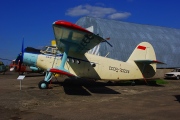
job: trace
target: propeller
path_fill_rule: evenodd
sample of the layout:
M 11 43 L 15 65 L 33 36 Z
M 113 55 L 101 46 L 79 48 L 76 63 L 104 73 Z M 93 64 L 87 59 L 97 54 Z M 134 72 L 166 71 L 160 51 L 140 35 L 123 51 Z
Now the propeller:
M 17 57 L 15 61 L 17 65 L 18 63 L 19 66 L 19 73 L 21 70 L 21 66 L 23 62 L 24 50 L 24 37 L 23 39 L 21 49 L 21 51 Z

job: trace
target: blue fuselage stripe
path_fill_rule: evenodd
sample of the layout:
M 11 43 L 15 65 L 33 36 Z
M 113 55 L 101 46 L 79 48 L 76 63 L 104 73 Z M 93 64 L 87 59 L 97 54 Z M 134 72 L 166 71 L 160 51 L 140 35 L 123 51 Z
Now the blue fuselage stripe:
M 28 65 L 32 66 L 36 66 L 37 65 L 38 55 L 41 55 L 39 54 L 27 52 L 24 52 L 23 62 Z M 57 54 L 56 56 L 52 54 L 40 54 L 43 55 L 53 57 L 57 57 L 55 58 L 61 57 L 62 59 L 63 55 L 64 54 Z M 90 61 L 77 58 L 69 56 L 66 58 L 68 58 L 81 61 L 86 62 L 92 63 Z
M 24 52 L 23 61 L 24 63 L 28 65 L 35 66 L 37 65 L 37 61 L 38 57 L 39 54 L 30 53 Z

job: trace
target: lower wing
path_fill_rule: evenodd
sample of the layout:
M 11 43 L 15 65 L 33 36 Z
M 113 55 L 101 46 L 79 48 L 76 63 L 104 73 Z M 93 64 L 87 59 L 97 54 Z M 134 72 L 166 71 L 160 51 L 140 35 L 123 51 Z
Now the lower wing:
M 48 71 L 50 72 L 60 74 L 65 75 L 69 77 L 78 77 L 74 75 L 69 72 L 62 70 L 54 68 L 52 68 Z

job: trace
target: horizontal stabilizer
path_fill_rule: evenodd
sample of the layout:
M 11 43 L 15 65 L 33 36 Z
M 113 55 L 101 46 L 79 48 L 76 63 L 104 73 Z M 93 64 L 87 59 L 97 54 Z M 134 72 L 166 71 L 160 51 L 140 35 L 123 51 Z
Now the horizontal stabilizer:
M 68 72 L 58 69 L 53 68 L 48 71 L 50 72 L 60 74 L 65 75 L 69 77 L 74 77 L 76 76 Z
M 165 64 L 165 63 L 155 60 L 133 60 L 137 63 L 141 63 L 148 64 Z

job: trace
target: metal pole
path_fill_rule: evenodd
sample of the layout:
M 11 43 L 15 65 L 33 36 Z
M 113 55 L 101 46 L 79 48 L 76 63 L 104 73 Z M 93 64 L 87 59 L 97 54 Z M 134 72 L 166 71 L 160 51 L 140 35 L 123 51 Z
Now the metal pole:
M 21 89 L 21 81 L 23 80 L 20 80 L 20 91 Z

